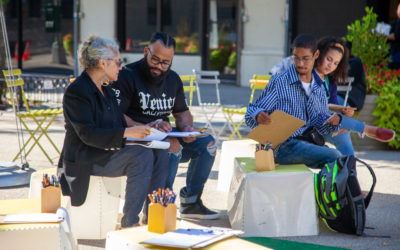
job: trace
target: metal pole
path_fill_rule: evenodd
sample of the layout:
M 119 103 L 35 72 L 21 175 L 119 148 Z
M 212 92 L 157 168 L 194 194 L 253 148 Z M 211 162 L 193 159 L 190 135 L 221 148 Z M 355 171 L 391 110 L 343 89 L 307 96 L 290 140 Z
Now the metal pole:
M 73 51 L 74 57 L 74 76 L 77 77 L 79 73 L 78 56 L 77 49 L 78 51 L 78 25 L 79 7 L 79 0 L 74 0 L 73 7 L 73 34 L 74 32 L 73 39 L 74 39 L 73 43 L 73 47 L 74 53 Z
M 17 51 L 18 55 L 17 59 L 18 63 L 18 68 L 21 69 L 22 69 L 22 64 L 23 46 L 23 26 L 22 7 L 22 0 L 17 0 L 17 21 L 18 19 L 17 30 L 18 49 Z

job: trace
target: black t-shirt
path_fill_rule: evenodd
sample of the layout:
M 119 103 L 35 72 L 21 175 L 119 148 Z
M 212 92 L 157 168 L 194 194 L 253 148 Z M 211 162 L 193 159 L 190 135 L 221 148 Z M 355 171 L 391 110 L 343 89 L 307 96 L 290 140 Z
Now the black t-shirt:
M 117 82 L 113 84 L 118 102 L 119 102 L 121 112 L 125 114 L 135 121 L 145 124 L 160 118 L 168 122 L 168 116 L 172 113 L 178 113 L 188 110 L 181 80 L 177 73 L 171 70 L 163 81 L 158 84 L 152 84 L 147 81 L 144 72 L 143 74 L 144 66 L 143 68 L 144 58 L 138 61 L 127 65 L 120 71 Z
M 348 76 L 350 77 L 354 77 L 354 81 L 353 81 L 351 90 L 349 94 L 348 100 L 348 104 L 352 107 L 356 107 L 358 109 L 356 110 L 361 110 L 363 107 L 365 99 L 366 91 L 366 83 L 365 74 L 363 66 L 363 64 L 360 58 L 356 57 L 351 57 L 349 60 L 349 69 Z M 345 96 L 345 92 L 338 92 L 338 96 L 339 95 L 344 98 Z

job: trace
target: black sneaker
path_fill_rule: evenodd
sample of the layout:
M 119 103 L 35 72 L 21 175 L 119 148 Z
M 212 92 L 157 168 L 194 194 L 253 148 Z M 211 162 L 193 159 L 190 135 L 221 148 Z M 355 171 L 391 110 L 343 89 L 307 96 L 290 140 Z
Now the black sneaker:
M 209 220 L 215 219 L 218 219 L 220 216 L 220 214 L 211 210 L 204 206 L 200 198 L 196 203 L 186 204 L 181 204 L 180 209 L 180 217 L 183 218 L 206 219 Z

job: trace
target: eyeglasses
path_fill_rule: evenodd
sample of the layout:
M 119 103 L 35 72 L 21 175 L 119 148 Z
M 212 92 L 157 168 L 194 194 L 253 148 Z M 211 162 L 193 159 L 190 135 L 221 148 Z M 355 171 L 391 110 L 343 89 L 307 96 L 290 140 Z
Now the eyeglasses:
M 113 61 L 114 61 L 118 67 L 122 67 L 121 66 L 123 63 L 124 62 L 120 59 L 107 59 Z
M 299 58 L 295 56 L 292 56 L 294 62 L 296 63 L 300 63 L 301 60 L 304 64 L 307 64 L 312 61 L 313 57 L 307 57 Z
M 156 58 L 154 58 L 151 52 L 150 48 L 148 48 L 148 51 L 151 57 L 150 59 L 153 64 L 156 65 L 160 64 L 163 69 L 166 69 L 172 64 L 170 63 L 163 62 Z

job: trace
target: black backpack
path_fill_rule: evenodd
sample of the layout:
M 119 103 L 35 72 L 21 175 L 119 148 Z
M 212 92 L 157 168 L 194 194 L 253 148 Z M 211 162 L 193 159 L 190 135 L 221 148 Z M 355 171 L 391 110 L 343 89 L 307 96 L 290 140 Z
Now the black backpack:
M 376 182 L 376 177 L 371 167 L 366 163 L 351 155 L 340 158 L 333 162 L 324 164 L 320 172 L 315 174 L 315 193 L 318 213 L 320 217 L 328 227 L 336 231 L 349 234 L 363 235 L 366 218 L 366 209 L 370 202 Z M 372 175 L 372 185 L 366 197 L 363 196 L 356 174 L 356 161 L 364 164 Z

